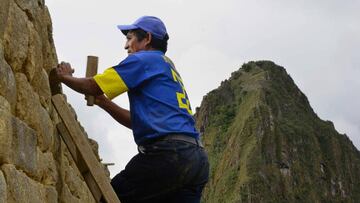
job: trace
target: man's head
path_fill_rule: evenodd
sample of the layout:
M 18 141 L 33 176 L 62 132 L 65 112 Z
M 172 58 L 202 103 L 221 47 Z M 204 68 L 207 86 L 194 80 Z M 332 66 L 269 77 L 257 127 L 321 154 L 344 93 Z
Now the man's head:
M 159 50 L 166 54 L 167 48 L 167 42 L 169 38 L 164 24 L 159 18 L 151 16 L 143 16 L 130 25 L 119 25 L 117 26 L 127 38 L 127 41 L 125 45 L 125 49 L 127 49 L 129 54 L 134 53 L 141 50 Z

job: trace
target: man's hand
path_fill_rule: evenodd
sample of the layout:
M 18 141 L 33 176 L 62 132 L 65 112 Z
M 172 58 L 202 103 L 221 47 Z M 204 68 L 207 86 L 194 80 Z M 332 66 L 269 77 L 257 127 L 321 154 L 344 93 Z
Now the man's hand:
M 73 77 L 72 74 L 74 71 L 71 67 L 69 63 L 63 62 L 62 62 L 57 66 L 56 70 L 56 74 L 58 82 L 61 82 L 69 87 L 74 90 L 80 93 L 93 96 L 102 95 L 103 93 L 102 91 L 94 79 L 90 77 L 88 78 L 81 78 Z
M 72 73 L 74 73 L 74 69 L 72 69 L 70 64 L 65 62 L 61 62 L 60 65 L 59 63 L 56 69 L 57 76 L 60 81 L 63 81 L 66 76 L 72 76 Z

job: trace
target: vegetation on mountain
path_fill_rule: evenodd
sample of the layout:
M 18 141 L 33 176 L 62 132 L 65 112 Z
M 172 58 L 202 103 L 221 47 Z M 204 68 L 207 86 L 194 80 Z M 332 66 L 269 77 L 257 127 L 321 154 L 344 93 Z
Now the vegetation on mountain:
M 210 179 L 203 196 L 203 202 L 357 202 L 360 198 L 360 153 L 345 134 L 340 134 L 336 131 L 332 122 L 321 120 L 312 109 L 307 98 L 299 89 L 283 67 L 277 65 L 270 61 L 257 61 L 245 64 L 228 79 L 222 82 L 220 87 L 208 93 L 204 98 L 195 115 L 198 127 L 202 134 L 205 147 L 208 152 L 211 166 Z

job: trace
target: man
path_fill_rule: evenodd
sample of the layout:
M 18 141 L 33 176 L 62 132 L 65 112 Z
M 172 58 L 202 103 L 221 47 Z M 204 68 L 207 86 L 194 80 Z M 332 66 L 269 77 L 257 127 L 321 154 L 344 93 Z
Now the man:
M 81 93 L 96 96 L 96 104 L 107 112 L 121 124 L 133 130 L 134 139 L 138 146 L 139 153 L 133 157 L 124 169 L 112 179 L 111 183 L 120 200 L 125 202 L 199 202 L 203 188 L 208 180 L 209 168 L 207 156 L 199 139 L 199 134 L 195 127 L 189 100 L 185 90 L 183 82 L 172 61 L 166 56 L 168 36 L 165 26 L 160 19 L 150 16 L 143 16 L 130 25 L 119 25 L 118 27 L 127 38 L 125 48 L 129 55 L 120 63 L 91 78 L 78 78 L 72 77 L 72 70 L 70 64 L 62 62 L 58 65 L 57 72 L 59 80 L 71 88 Z M 110 100 L 124 92 L 128 93 L 131 111 L 121 108 Z

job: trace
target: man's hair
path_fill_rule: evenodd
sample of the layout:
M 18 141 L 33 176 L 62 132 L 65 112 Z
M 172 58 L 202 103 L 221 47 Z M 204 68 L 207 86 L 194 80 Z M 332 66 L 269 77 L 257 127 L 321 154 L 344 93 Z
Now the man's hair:
M 167 50 L 167 42 L 169 38 L 168 34 L 166 34 L 164 38 L 165 39 L 161 39 L 155 38 L 153 35 L 150 44 L 151 47 L 158 50 L 162 51 L 165 54 Z M 135 34 L 139 42 L 140 41 L 147 37 L 147 32 L 141 29 L 135 29 L 130 31 L 131 32 Z

